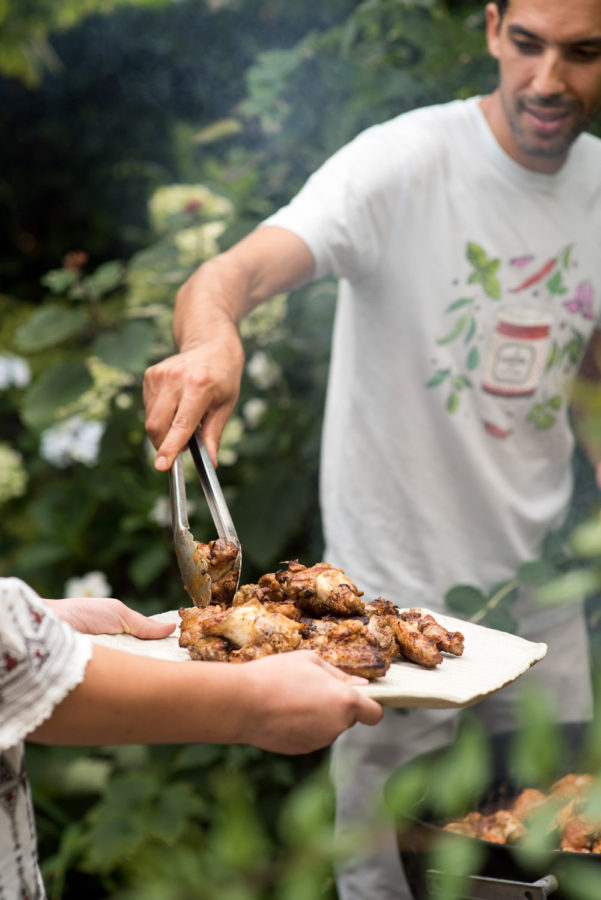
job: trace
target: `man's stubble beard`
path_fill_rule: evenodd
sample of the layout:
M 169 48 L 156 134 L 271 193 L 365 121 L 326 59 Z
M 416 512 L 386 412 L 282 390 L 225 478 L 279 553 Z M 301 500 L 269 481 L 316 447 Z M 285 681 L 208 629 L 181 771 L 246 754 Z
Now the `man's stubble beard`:
M 564 134 L 545 140 L 544 136 L 537 136 L 531 139 L 526 133 L 520 118 L 528 104 L 524 98 L 511 99 L 506 97 L 501 91 L 501 100 L 506 118 L 516 143 L 520 150 L 530 156 L 551 159 L 555 158 L 564 159 L 570 147 L 579 135 L 586 130 L 592 121 L 592 117 L 586 116 L 577 104 L 567 104 L 559 98 L 550 98 L 528 97 L 527 101 L 533 106 L 541 110 L 546 109 L 568 111 L 574 116 L 571 128 Z

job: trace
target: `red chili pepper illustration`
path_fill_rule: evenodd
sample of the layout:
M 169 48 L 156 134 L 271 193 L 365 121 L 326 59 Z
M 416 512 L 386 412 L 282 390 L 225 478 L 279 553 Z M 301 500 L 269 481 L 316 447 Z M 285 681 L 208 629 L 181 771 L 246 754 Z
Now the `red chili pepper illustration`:
M 533 285 L 545 277 L 552 269 L 556 263 L 556 259 L 552 258 L 546 262 L 542 268 L 513 289 L 513 292 L 519 292 Z

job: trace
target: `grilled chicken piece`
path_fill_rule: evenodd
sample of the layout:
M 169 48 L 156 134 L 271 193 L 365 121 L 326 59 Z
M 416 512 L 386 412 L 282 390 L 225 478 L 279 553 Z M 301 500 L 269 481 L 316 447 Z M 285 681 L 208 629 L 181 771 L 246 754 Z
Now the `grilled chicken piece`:
M 444 830 L 454 833 L 475 838 L 479 837 L 480 824 L 483 817 L 481 813 L 473 811 L 463 818 L 449 823 L 444 826 Z
M 234 648 L 230 641 L 217 636 L 197 636 L 189 642 L 180 640 L 180 645 L 187 648 L 191 659 L 203 661 L 216 661 L 225 662 L 229 661 L 231 652 Z
M 252 600 L 257 600 L 260 602 L 264 602 L 266 595 L 265 589 L 256 584 L 247 584 L 239 587 L 232 600 L 232 606 L 237 606 L 242 605 Z
M 391 660 L 399 654 L 399 646 L 393 628 L 385 616 L 375 614 L 370 616 L 366 627 L 369 636 L 373 643 L 388 660 Z
M 361 676 L 371 680 L 385 675 L 390 663 L 381 652 L 364 637 L 351 635 L 339 640 L 334 639 L 327 633 L 314 633 L 309 638 L 304 638 L 301 644 L 301 649 L 310 649 L 317 653 L 321 658 L 349 674 Z
M 210 580 L 211 603 L 227 605 L 231 602 L 235 592 L 239 576 L 239 567 L 235 564 L 238 552 L 237 546 L 221 537 L 206 544 L 196 542 L 194 557 L 207 572 Z
M 190 646 L 190 641 L 211 636 L 224 638 L 238 648 L 255 643 L 270 643 L 274 652 L 283 652 L 294 649 L 300 644 L 303 626 L 283 615 L 266 611 L 260 602 L 255 599 L 245 604 L 224 609 L 208 607 L 202 609 L 180 610 L 182 625 L 180 629 L 180 646 Z
M 588 820 L 581 818 L 572 818 L 566 824 L 560 843 L 560 850 L 583 853 L 589 853 L 597 830 Z
M 587 774 L 567 774 L 552 785 L 551 792 L 552 796 L 570 799 L 584 796 L 588 789 L 592 787 L 594 780 L 592 776 Z
M 405 622 L 414 623 L 425 636 L 430 638 L 436 645 L 439 650 L 443 650 L 457 656 L 462 656 L 464 648 L 464 635 L 460 632 L 450 632 L 437 622 L 432 615 L 423 613 L 422 609 L 412 609 L 398 613 Z
M 548 798 L 540 790 L 532 788 L 527 788 L 522 791 L 515 800 L 512 807 L 513 814 L 523 822 L 530 818 L 533 813 L 542 807 L 548 802 Z
M 406 619 L 404 613 L 394 616 L 386 616 L 387 621 L 391 625 L 402 654 L 411 661 L 431 669 L 442 662 L 442 655 L 433 641 L 421 632 L 418 624 L 410 618 Z
M 479 837 L 483 840 L 500 844 L 514 843 L 526 833 L 526 829 L 524 825 L 513 813 L 508 810 L 501 810 L 482 818 L 479 828 Z
M 269 589 L 269 600 L 290 599 L 307 614 L 318 617 L 330 615 L 341 616 L 364 615 L 365 609 L 361 598 L 362 594 L 345 574 L 342 570 L 333 567 L 326 563 L 320 563 L 308 568 L 296 561 L 288 563 L 288 568 L 271 575 L 262 576 L 258 583 Z

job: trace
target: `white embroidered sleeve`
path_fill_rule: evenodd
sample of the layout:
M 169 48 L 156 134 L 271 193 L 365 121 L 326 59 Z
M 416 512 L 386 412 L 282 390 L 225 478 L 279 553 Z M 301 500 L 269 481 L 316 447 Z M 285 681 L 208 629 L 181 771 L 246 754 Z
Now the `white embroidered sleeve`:
M 50 716 L 54 708 L 83 678 L 86 666 L 92 654 L 92 642 L 89 636 L 78 633 L 56 616 L 27 584 L 17 578 L 2 578 L 0 582 L 0 750 L 12 747 Z

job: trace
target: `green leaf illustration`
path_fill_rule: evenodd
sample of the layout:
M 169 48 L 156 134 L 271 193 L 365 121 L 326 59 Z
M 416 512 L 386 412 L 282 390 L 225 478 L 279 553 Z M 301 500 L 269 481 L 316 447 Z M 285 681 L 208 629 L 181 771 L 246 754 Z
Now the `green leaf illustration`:
M 459 375 L 454 377 L 452 381 L 453 386 L 456 390 L 460 391 L 468 387 L 472 387 L 472 384 L 467 377 L 463 375 Z
M 479 362 L 479 352 L 477 347 L 472 347 L 467 357 L 466 364 L 468 370 L 472 371 L 478 366 Z
M 479 245 L 473 242 L 468 242 L 467 246 L 466 255 L 468 260 L 475 268 L 480 269 L 484 268 L 488 262 L 487 256 L 483 248 Z
M 545 283 L 548 289 L 552 294 L 557 295 L 565 294 L 567 290 L 563 283 L 561 271 L 556 271 L 554 275 Z
M 528 414 L 526 421 L 532 422 L 536 423 L 541 416 L 542 416 L 544 412 L 544 408 L 542 404 L 538 403 L 531 408 Z
M 443 370 L 438 370 L 432 378 L 427 382 L 426 387 L 430 388 L 435 387 L 442 383 L 450 374 L 451 370 L 449 369 L 445 369 Z
M 559 410 L 562 405 L 562 399 L 560 395 L 555 395 L 548 400 L 548 406 L 554 410 Z
M 465 338 L 465 343 L 469 343 L 473 337 L 475 333 L 476 329 L 476 319 L 472 316 Z
M 470 305 L 474 302 L 472 298 L 460 298 L 448 306 L 445 312 L 452 312 L 462 308 L 468 305 Z
M 436 343 L 439 345 L 443 345 L 451 342 L 459 336 L 465 328 L 470 318 L 467 314 L 464 314 L 459 317 L 450 332 L 442 338 L 438 339 Z
M 557 342 L 553 341 L 548 360 L 547 359 L 546 368 L 547 370 L 551 368 L 557 360 L 559 352 L 559 348 Z
M 501 296 L 501 287 L 498 279 L 494 274 L 485 273 L 482 280 L 482 285 L 486 293 L 494 300 L 500 300 Z
M 456 412 L 459 406 L 459 395 L 456 393 L 451 393 L 447 400 L 446 407 L 448 412 L 452 414 Z

